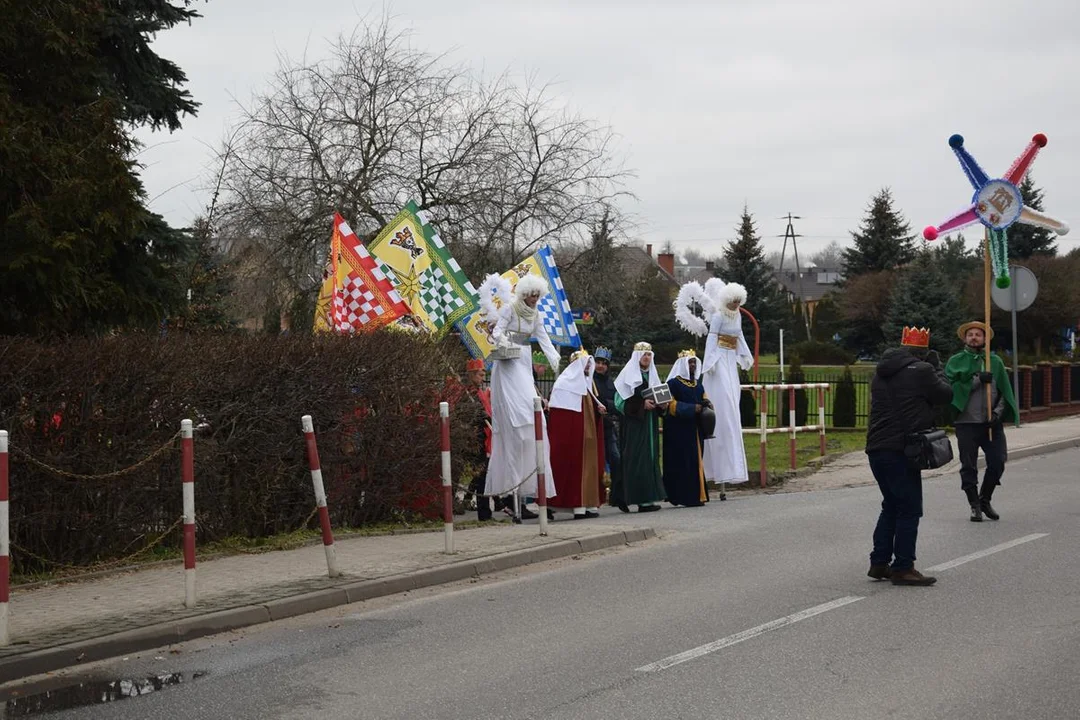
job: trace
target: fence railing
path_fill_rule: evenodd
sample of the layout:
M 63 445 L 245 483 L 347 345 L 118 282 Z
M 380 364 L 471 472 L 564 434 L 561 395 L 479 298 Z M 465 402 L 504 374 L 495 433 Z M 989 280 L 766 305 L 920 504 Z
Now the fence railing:
M 758 398 L 764 398 L 757 428 L 742 428 L 743 435 L 760 435 L 759 473 L 760 485 L 763 489 L 767 484 L 767 438 L 768 434 L 789 433 L 790 468 L 794 471 L 797 467 L 797 433 L 802 432 L 818 432 L 820 440 L 820 456 L 824 457 L 826 453 L 826 427 L 825 396 L 830 387 L 829 383 L 799 383 L 795 384 L 777 384 L 741 385 L 742 390 L 751 392 Z M 818 423 L 811 425 L 797 425 L 797 412 L 796 403 L 797 391 L 816 390 Z M 780 398 L 786 390 L 788 397 L 788 411 L 787 426 L 768 428 L 768 398 L 775 393 L 771 391 L 776 391 L 775 395 Z

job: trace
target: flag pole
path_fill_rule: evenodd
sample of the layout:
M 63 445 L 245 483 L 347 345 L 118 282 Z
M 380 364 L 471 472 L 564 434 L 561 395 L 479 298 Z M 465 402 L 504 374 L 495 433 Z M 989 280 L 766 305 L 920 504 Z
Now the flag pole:
M 985 321 L 984 368 L 985 372 L 992 372 L 990 341 L 991 315 L 991 286 L 992 278 L 990 240 L 990 228 L 984 225 L 984 309 Z M 992 383 L 985 384 L 986 399 L 987 421 L 991 421 L 993 416 L 992 397 Z

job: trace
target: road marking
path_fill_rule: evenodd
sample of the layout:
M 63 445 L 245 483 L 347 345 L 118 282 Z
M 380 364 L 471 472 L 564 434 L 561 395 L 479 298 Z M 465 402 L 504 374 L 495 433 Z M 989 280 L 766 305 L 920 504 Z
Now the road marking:
M 950 569 L 974 560 L 979 559 L 1004 550 L 1035 540 L 1046 537 L 1049 533 L 1038 533 L 1029 535 L 1004 543 L 925 569 L 928 572 L 938 572 Z
M 720 650 L 769 632 L 864 599 L 860 596 L 846 596 L 793 614 L 738 633 L 727 637 L 637 668 L 636 672 L 657 672 Z

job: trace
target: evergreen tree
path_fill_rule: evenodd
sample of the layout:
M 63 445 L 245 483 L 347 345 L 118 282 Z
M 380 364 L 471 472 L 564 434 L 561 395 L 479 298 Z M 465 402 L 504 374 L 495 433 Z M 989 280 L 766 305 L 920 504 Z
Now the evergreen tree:
M 138 125 L 176 129 L 181 115 L 193 113 L 196 107 L 182 87 L 184 73 L 149 50 L 149 42 L 155 33 L 195 16 L 190 0 L 172 3 L 161 0 L 14 2 L 0 2 L 0 129 L 0 233 L 6 248 L 0 263 L 0 333 L 66 332 L 99 329 L 129 324 L 153 325 L 171 309 L 181 309 L 184 289 L 180 269 L 191 253 L 190 235 L 171 228 L 161 217 L 148 211 L 133 156 L 137 144 L 132 134 Z
M 771 269 L 765 258 L 763 249 L 752 214 L 744 207 L 735 239 L 728 244 L 724 253 L 724 261 L 726 268 L 725 281 L 742 284 L 747 290 L 746 309 L 757 318 L 761 331 L 762 352 L 771 352 L 779 347 L 779 329 L 790 331 L 792 324 L 791 308 L 782 290 L 773 278 Z
M 1054 256 L 1058 252 L 1054 240 L 1054 233 L 1045 229 L 1019 223 L 1015 223 L 1007 229 L 1008 252 L 1010 259 L 1026 259 L 1034 255 Z M 1043 191 L 1035 185 L 1030 174 L 1024 178 L 1019 187 L 1024 204 L 1036 210 L 1043 210 Z
M 795 390 L 795 422 L 797 426 L 805 426 L 808 412 L 807 395 L 807 390 Z M 799 355 L 795 354 L 791 356 L 786 382 L 790 384 L 800 384 L 806 382 L 801 359 Z M 790 390 L 783 390 L 782 395 L 782 416 L 779 420 L 779 426 L 787 426 L 789 422 L 791 406 L 790 404 L 791 394 Z
M 835 391 L 832 419 L 832 426 L 842 428 L 856 428 L 857 412 L 857 401 L 856 390 L 850 366 L 845 366 L 844 373 Z
M 834 336 L 838 334 L 843 326 L 836 303 L 832 295 L 826 295 L 816 303 L 811 321 L 811 331 L 812 339 L 819 342 L 834 342 Z
M 959 348 L 960 343 L 955 334 L 956 329 L 965 319 L 960 300 L 959 290 L 948 282 L 947 276 L 935 261 L 932 253 L 924 250 L 918 253 L 914 261 L 902 273 L 891 294 L 890 305 L 883 327 L 885 347 L 895 347 L 900 343 L 904 326 L 927 327 L 931 330 L 929 346 L 940 354 L 943 361 Z
M 759 418 L 756 398 L 752 390 L 742 390 L 740 394 L 740 406 L 739 404 L 741 427 L 748 428 L 758 427 Z M 751 384 L 751 378 L 748 372 L 739 368 L 738 373 L 740 380 L 740 384 Z
M 909 225 L 893 207 L 893 199 L 889 188 L 883 188 L 872 200 L 858 232 L 851 232 L 855 246 L 843 249 L 843 272 L 845 280 L 867 273 L 894 269 L 904 266 L 913 259 L 915 252 L 914 236 Z
M 222 330 L 236 328 L 237 322 L 229 301 L 233 292 L 233 280 L 232 269 L 227 257 L 216 248 L 210 227 L 205 219 L 199 218 L 191 231 L 194 238 L 195 256 L 189 266 L 187 281 L 188 300 L 184 320 L 185 327 Z

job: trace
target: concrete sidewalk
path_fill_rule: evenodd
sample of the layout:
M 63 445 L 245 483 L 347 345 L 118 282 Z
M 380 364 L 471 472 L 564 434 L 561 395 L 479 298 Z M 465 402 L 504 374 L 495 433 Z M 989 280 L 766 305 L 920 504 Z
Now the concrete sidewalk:
M 454 532 L 456 554 L 443 554 L 443 534 L 438 532 L 339 539 L 335 546 L 343 577 L 328 579 L 323 548 L 317 544 L 293 550 L 224 557 L 200 562 L 197 568 L 199 599 L 196 609 L 184 608 L 184 574 L 180 562 L 89 579 L 13 590 L 10 605 L 10 647 L 0 648 L 0 683 L 61 668 L 345 604 L 460 580 L 506 569 L 642 541 L 655 536 L 650 517 L 617 514 L 581 522 L 566 519 L 549 524 L 549 535 L 541 538 L 535 521 L 517 527 L 506 523 Z M 1011 459 L 1080 446 L 1080 416 L 1006 429 Z M 764 492 L 796 492 L 874 484 L 864 452 L 846 454 L 812 475 L 794 478 Z M 925 477 L 958 476 L 956 462 Z M 762 491 L 729 486 L 728 492 L 738 494 Z

